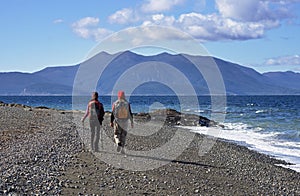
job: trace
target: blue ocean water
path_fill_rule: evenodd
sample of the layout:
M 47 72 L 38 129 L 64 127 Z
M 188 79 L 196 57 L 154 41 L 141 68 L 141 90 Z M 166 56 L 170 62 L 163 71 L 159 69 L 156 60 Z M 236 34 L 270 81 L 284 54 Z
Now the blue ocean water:
M 212 136 L 230 140 L 253 149 L 287 161 L 296 164 L 288 167 L 300 172 L 300 96 L 228 96 L 226 99 L 226 106 L 224 111 L 225 119 L 223 123 L 226 127 L 221 130 L 221 134 Z M 152 110 L 163 108 L 171 108 L 182 112 L 198 114 L 210 118 L 213 113 L 218 111 L 213 111 L 212 106 L 212 100 L 210 96 L 198 96 L 199 108 L 188 102 L 189 97 L 179 98 L 175 96 L 132 96 L 128 98 L 131 104 L 133 112 L 148 112 Z M 0 96 L 0 101 L 8 103 L 17 103 L 32 106 L 44 106 L 52 108 L 67 110 L 75 109 L 76 110 L 85 110 L 89 97 L 55 96 Z M 110 111 L 112 103 L 117 97 L 103 96 L 99 98 L 104 105 L 106 111 Z M 188 127 L 193 131 L 209 135 L 215 132 L 210 132 L 209 128 L 201 127 Z M 186 99 L 184 106 L 179 100 Z

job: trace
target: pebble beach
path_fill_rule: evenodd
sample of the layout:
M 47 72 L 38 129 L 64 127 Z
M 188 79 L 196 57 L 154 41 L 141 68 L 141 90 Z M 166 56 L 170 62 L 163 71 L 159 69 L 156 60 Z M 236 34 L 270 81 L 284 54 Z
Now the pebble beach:
M 204 136 L 200 134 L 195 134 L 194 138 L 179 156 L 160 167 L 143 171 L 127 170 L 102 161 L 100 157 L 107 151 L 92 152 L 81 136 L 78 124 L 83 113 L 76 111 L 64 111 L 41 107 L 30 107 L 22 105 L 0 103 L 0 195 L 300 195 L 300 174 L 295 171 L 280 166 L 288 163 L 248 149 L 238 145 L 220 140 L 216 140 L 212 148 L 202 156 L 199 155 L 198 145 L 203 140 Z M 159 132 L 146 137 L 138 137 L 129 132 L 126 146 L 128 150 L 146 151 L 161 145 L 167 141 L 177 132 L 187 132 L 187 130 L 165 123 Z M 154 124 L 146 123 L 135 118 L 135 130 L 152 131 Z M 110 113 L 106 114 L 102 129 L 108 136 L 112 138 L 112 129 L 109 125 Z M 115 149 L 108 149 L 115 157 L 124 156 L 117 153 Z M 135 159 L 132 155 L 128 154 L 121 159 Z M 86 127 L 85 131 L 88 138 L 89 131 Z

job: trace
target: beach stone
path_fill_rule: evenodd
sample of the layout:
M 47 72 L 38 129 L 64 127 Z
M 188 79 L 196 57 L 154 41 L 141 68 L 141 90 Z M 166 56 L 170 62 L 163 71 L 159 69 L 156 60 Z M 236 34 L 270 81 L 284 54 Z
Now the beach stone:
M 214 141 L 215 145 L 204 156 L 199 156 L 198 147 L 204 139 L 211 140 L 199 134 L 194 134 L 194 139 L 188 147 L 174 160 L 170 160 L 168 164 L 158 168 L 144 171 L 129 171 L 115 167 L 102 161 L 89 151 L 79 134 L 81 130 L 74 123 L 73 119 L 77 118 L 79 123 L 83 113 L 77 112 L 73 114 L 66 111 L 63 115 L 60 111 L 49 109 L 41 110 L 36 108 L 29 112 L 23 108 L 3 106 L 0 111 L 0 163 L 1 167 L 0 186 L 0 195 L 6 195 L 10 193 L 20 195 L 74 195 L 78 194 L 89 195 L 97 194 L 110 195 L 117 195 L 121 193 L 125 195 L 300 195 L 300 178 L 297 172 L 274 165 L 285 163 L 231 143 L 218 140 Z M 128 132 L 126 147 L 131 150 L 150 150 L 159 146 L 163 145 L 171 139 L 177 131 L 187 131 L 174 126 L 177 122 L 200 125 L 198 116 L 182 114 L 175 111 L 161 111 L 154 115 L 148 114 L 151 118 L 150 124 L 147 115 L 143 114 L 145 119 L 138 122 L 145 131 L 152 129 L 155 122 L 160 118 L 171 123 L 166 123 L 159 132 L 146 137 L 138 137 Z M 108 112 L 101 128 L 113 142 L 113 131 L 109 124 L 110 117 Z M 126 159 L 133 159 L 132 155 L 128 154 Z M 113 150 L 99 153 L 114 153 Z

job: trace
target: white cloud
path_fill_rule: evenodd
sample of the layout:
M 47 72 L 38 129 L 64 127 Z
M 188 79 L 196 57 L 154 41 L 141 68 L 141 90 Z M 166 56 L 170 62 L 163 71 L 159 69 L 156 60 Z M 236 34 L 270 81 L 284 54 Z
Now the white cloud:
M 251 22 L 239 22 L 228 18 L 224 18 L 220 16 L 215 14 L 209 15 L 205 15 L 194 13 L 184 14 L 179 17 L 178 24 L 181 28 L 181 29 L 185 30 L 196 38 L 203 40 L 239 40 L 259 38 L 264 35 L 264 25 L 259 23 Z
M 146 21 L 144 21 L 143 26 L 152 25 L 160 25 L 169 26 L 173 26 L 176 21 L 175 17 L 171 16 L 165 16 L 162 14 L 154 14 L 156 15 L 152 15 L 150 19 Z
M 84 18 L 83 18 L 72 24 L 73 27 L 76 28 L 84 28 L 92 26 L 97 26 L 99 23 L 99 18 L 90 17 L 86 17 Z
M 142 5 L 141 10 L 144 12 L 158 12 L 167 11 L 173 8 L 173 7 L 181 4 L 184 3 L 185 0 L 148 0 Z
M 266 25 L 256 22 L 240 22 L 227 18 L 223 18 L 222 16 L 215 14 L 208 15 L 204 15 L 197 13 L 181 14 L 177 20 L 172 16 L 165 16 L 162 14 L 152 16 L 151 19 L 144 21 L 143 26 L 156 25 L 161 25 L 175 27 L 191 35 L 195 38 L 203 41 L 230 40 L 240 40 L 253 39 L 263 37 L 265 32 L 265 28 L 270 26 L 271 24 Z
M 261 0 L 216 0 L 216 8 L 224 18 L 229 18 L 242 21 L 248 21 L 253 22 L 270 20 L 272 21 L 286 18 L 290 17 L 288 9 L 282 6 L 283 1 Z M 287 3 L 285 1 L 285 6 Z
M 125 8 L 120 10 L 109 16 L 108 20 L 110 23 L 148 26 L 153 25 L 169 26 L 177 28 L 191 35 L 195 38 L 204 41 L 235 40 L 243 40 L 256 39 L 264 37 L 267 30 L 276 28 L 282 24 L 285 19 L 291 17 L 290 3 L 300 2 L 300 0 L 215 0 L 216 4 L 217 12 L 209 14 L 202 14 L 198 12 L 184 13 L 178 16 L 168 15 L 163 14 L 160 12 L 169 10 L 178 5 L 183 4 L 186 0 L 144 0 L 142 5 L 137 7 L 137 9 Z M 84 38 L 92 38 L 99 40 L 99 37 L 112 33 L 111 31 L 102 28 L 98 28 L 100 22 L 98 18 L 86 17 L 76 22 L 72 25 L 74 32 L 78 35 Z M 163 36 L 160 32 L 157 36 Z M 201 0 L 202 3 L 206 0 Z M 150 13 L 158 12 L 154 14 Z
M 119 43 L 123 44 L 126 43 L 131 46 L 148 45 L 152 45 L 158 42 L 160 43 L 164 43 L 168 40 L 172 40 L 177 41 L 190 39 L 190 36 L 179 31 L 178 30 L 171 27 L 164 27 L 152 25 L 148 26 L 141 26 L 137 28 L 129 28 L 124 31 L 119 32 L 115 34 L 110 37 L 110 40 L 116 44 Z M 172 42 L 173 44 L 176 42 Z
M 113 32 L 113 31 L 103 28 L 96 28 L 98 29 L 91 30 L 92 37 L 97 41 L 99 41 L 112 34 Z
M 111 23 L 123 24 L 132 23 L 130 22 L 135 22 L 139 19 L 138 18 L 132 9 L 128 8 L 123 8 L 125 9 L 120 10 L 109 16 L 109 18 L 108 18 Z
M 292 55 L 290 56 L 283 56 L 269 59 L 265 61 L 264 65 L 273 66 L 285 66 L 296 65 L 300 65 L 300 56 L 298 55 Z
M 216 6 L 218 12 L 210 14 L 203 14 L 194 12 L 190 13 L 183 13 L 177 19 L 173 16 L 168 16 L 161 14 L 156 14 L 151 16 L 144 20 L 143 25 L 164 25 L 176 27 L 190 34 L 196 38 L 204 41 L 233 40 L 241 40 L 256 39 L 264 37 L 267 30 L 279 27 L 285 19 L 292 18 L 292 15 L 289 4 L 300 0 L 288 0 L 284 1 L 276 0 L 215 0 Z M 165 4 L 165 6 L 161 6 L 169 9 L 171 5 L 175 6 L 175 1 L 168 1 L 169 3 L 165 1 L 155 1 L 149 0 L 147 5 L 146 3 L 143 8 L 147 7 L 147 10 L 159 11 L 159 8 L 155 9 L 158 4 Z
M 157 15 L 152 15 L 152 20 L 157 21 L 161 20 L 165 17 L 164 16 L 163 14 L 155 14 Z
M 272 2 L 278 3 L 282 5 L 284 5 L 294 3 L 300 2 L 300 0 L 269 0 Z
M 57 19 L 52 22 L 55 24 L 63 23 L 65 21 L 62 19 Z
M 73 31 L 80 37 L 87 39 L 91 38 L 97 41 L 99 41 L 113 32 L 107 29 L 98 27 L 100 22 L 99 18 L 89 17 L 85 17 L 73 23 L 72 26 Z

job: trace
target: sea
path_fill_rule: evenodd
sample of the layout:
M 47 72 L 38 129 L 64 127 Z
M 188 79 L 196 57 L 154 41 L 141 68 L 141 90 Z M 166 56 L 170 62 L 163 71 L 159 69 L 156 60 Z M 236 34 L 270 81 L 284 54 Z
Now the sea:
M 219 127 L 220 132 L 210 131 L 210 127 L 187 127 L 190 131 L 212 136 L 247 147 L 248 148 L 291 163 L 293 165 L 281 165 L 300 172 L 300 96 L 287 95 L 285 96 L 227 96 L 225 108 L 223 112 L 224 118 L 223 122 L 224 128 Z M 132 96 L 128 98 L 131 106 L 133 113 L 148 112 L 152 110 L 170 108 L 182 112 L 200 115 L 209 118 L 219 111 L 214 111 L 212 105 L 212 96 L 201 96 L 197 97 L 198 103 L 198 108 L 188 104 L 182 105 L 181 99 L 176 96 Z M 16 103 L 23 104 L 35 107 L 40 106 L 64 110 L 85 110 L 89 97 L 80 97 L 75 99 L 71 96 L 0 96 L 0 101 L 7 103 Z M 111 111 L 111 106 L 116 97 L 108 96 L 101 96 L 99 99 L 104 105 L 106 111 Z M 184 97 L 186 101 L 190 97 Z

